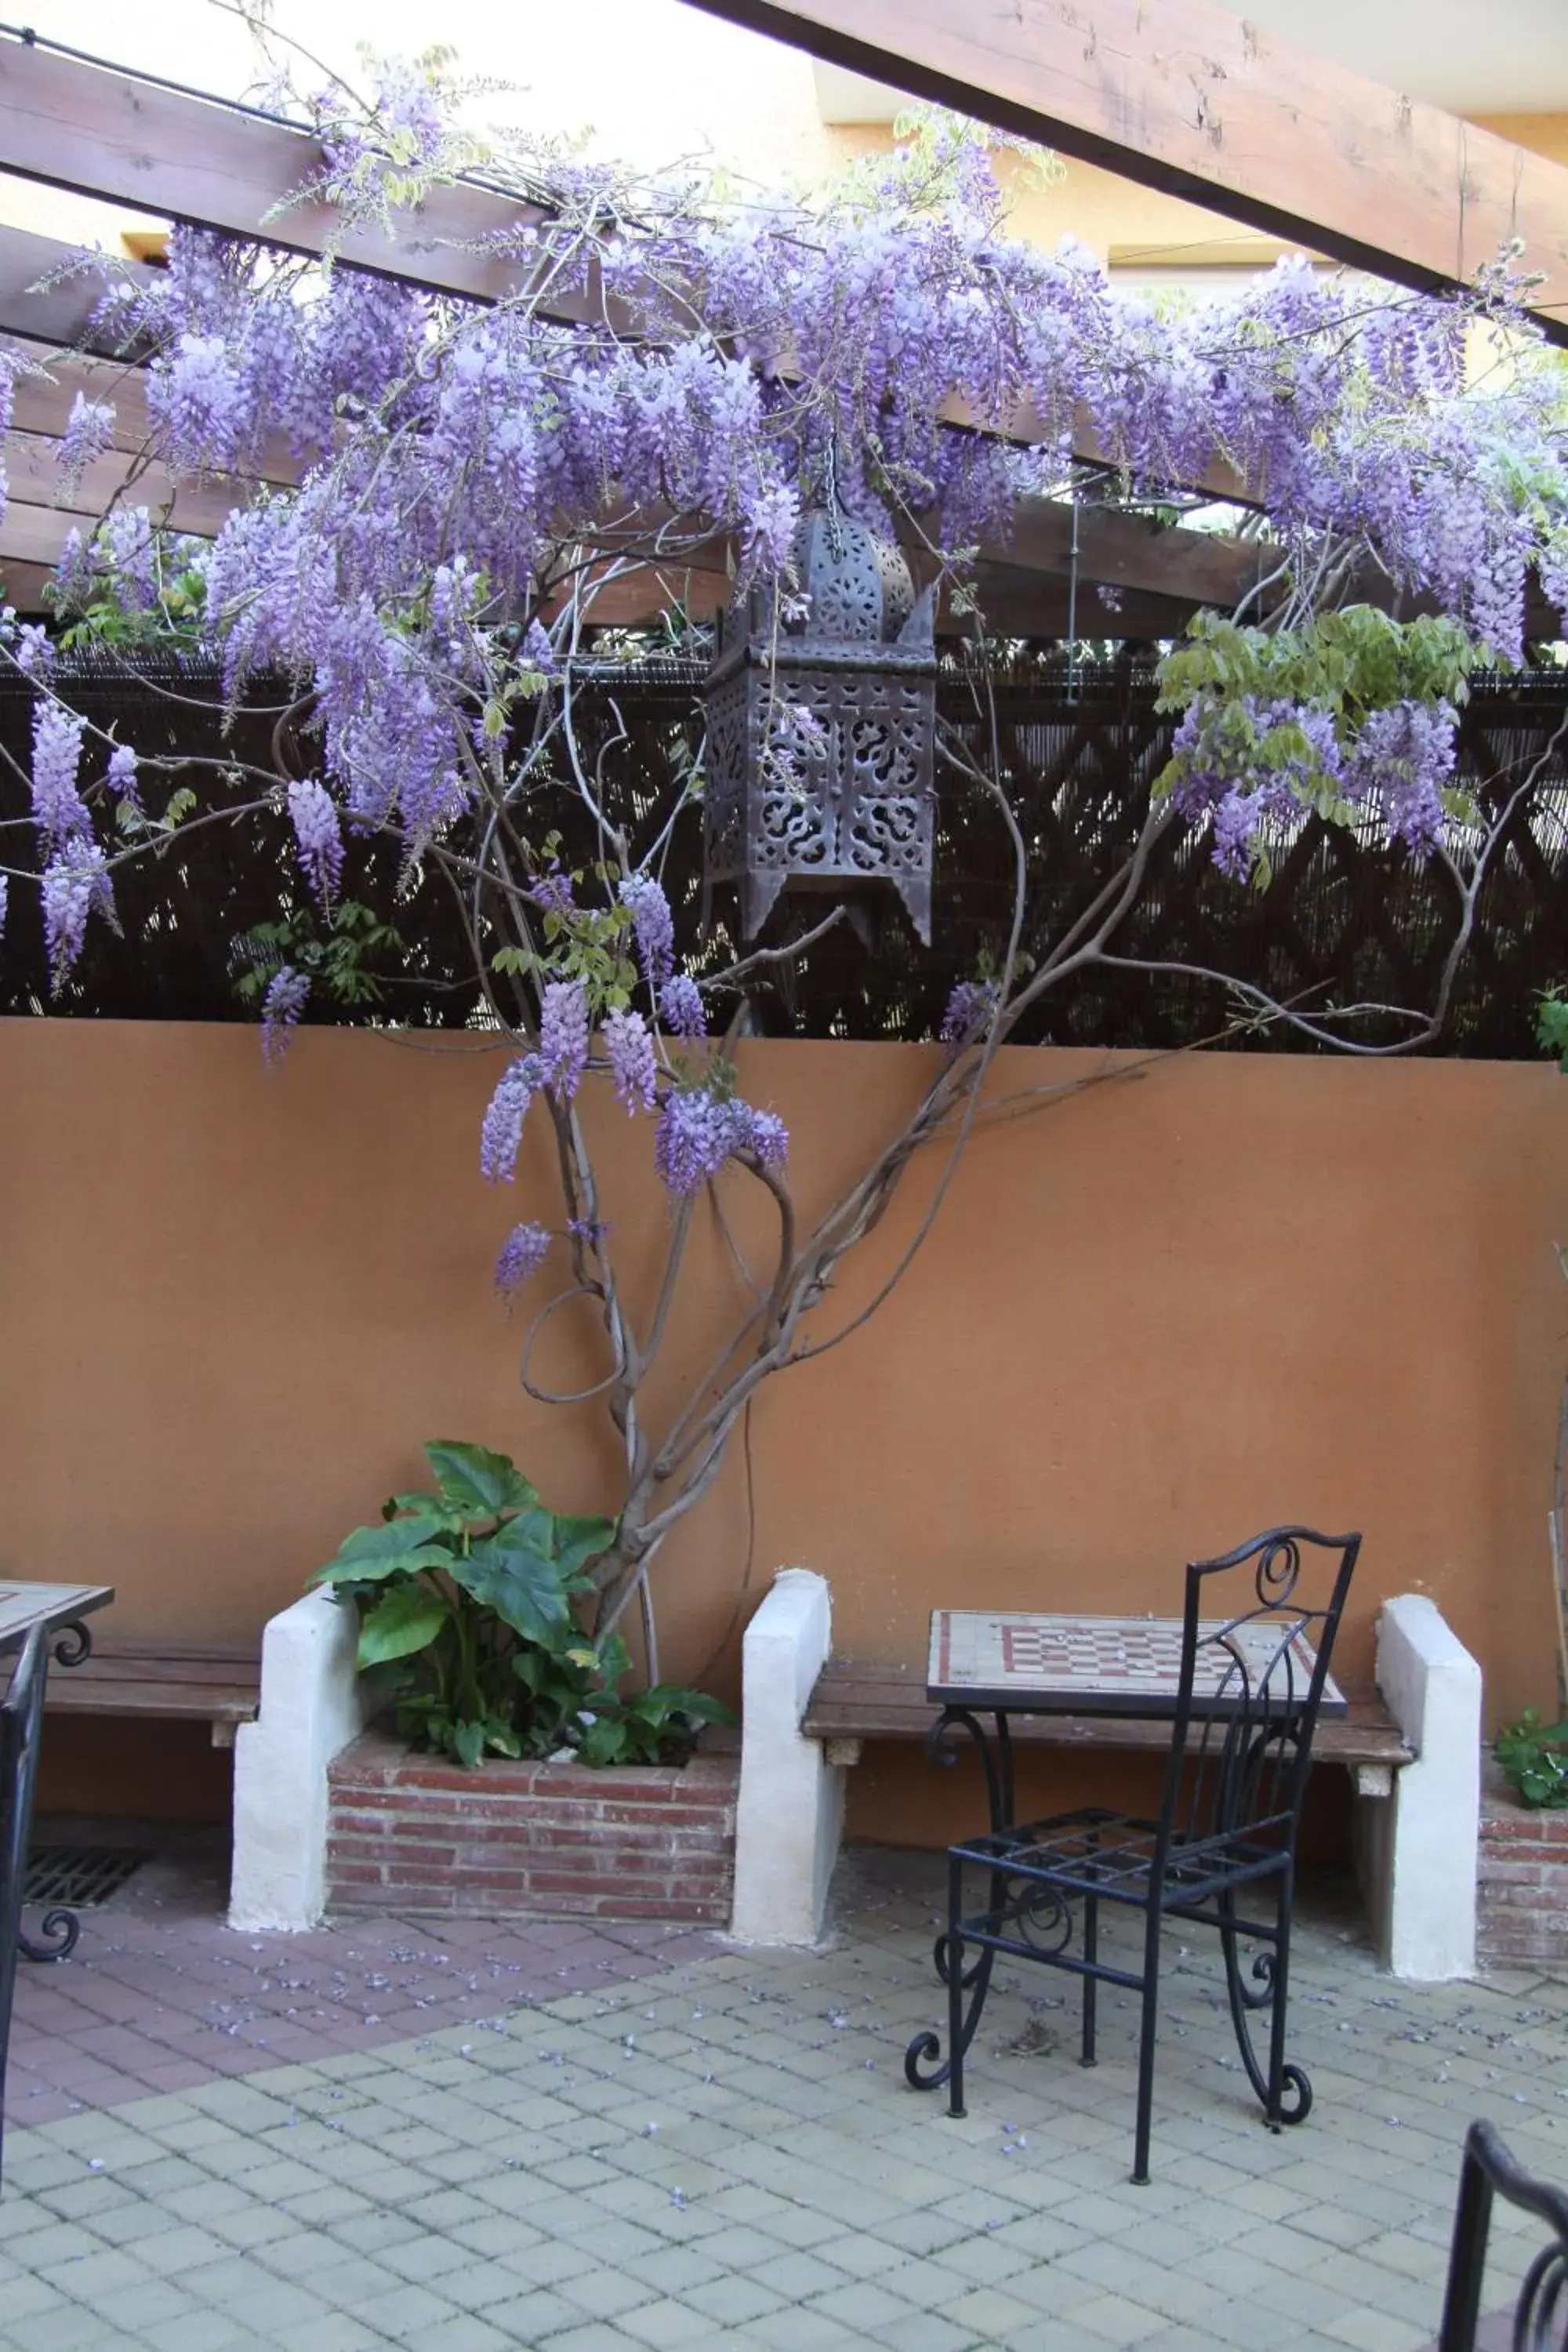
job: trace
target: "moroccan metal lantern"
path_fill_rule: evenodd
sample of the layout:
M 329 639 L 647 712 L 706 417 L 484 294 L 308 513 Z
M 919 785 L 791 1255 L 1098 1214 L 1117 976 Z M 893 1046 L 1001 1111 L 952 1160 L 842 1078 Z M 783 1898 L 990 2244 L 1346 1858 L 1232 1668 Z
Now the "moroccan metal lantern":
M 792 565 L 806 603 L 803 617 L 776 623 L 773 598 L 754 593 L 745 611 L 727 616 L 705 688 L 709 777 L 705 797 L 705 895 L 715 882 L 738 885 L 742 935 L 755 937 L 784 890 L 820 890 L 854 898 L 860 885 L 892 886 L 924 944 L 931 944 L 935 656 L 931 593 L 917 593 L 909 564 L 899 548 L 835 506 L 807 510 L 797 530 Z

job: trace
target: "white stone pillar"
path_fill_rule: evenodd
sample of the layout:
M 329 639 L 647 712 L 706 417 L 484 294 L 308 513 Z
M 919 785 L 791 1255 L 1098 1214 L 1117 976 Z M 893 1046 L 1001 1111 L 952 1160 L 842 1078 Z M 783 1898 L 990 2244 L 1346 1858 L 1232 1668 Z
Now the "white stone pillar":
M 1394 1772 L 1392 1796 L 1364 1807 L 1364 1882 L 1384 1965 L 1395 1976 L 1423 1982 L 1467 1977 L 1475 1973 L 1482 1685 L 1480 1670 L 1426 1596 L 1406 1594 L 1385 1602 L 1379 1622 L 1376 1672 L 1379 1688 L 1415 1759 Z
M 742 1654 L 742 1764 L 737 1812 L 734 1901 L 731 1933 L 740 1941 L 762 1945 L 810 1946 L 821 1936 L 828 1888 L 842 1834 L 845 1771 L 826 1762 L 822 1742 L 802 1736 L 806 1703 L 831 1648 L 831 1600 L 826 1580 L 806 1570 L 782 1570 L 746 1630 Z
M 363 1728 L 363 1709 L 356 1669 L 357 1620 L 354 1608 L 316 1590 L 272 1618 L 264 1629 L 258 1719 L 240 1727 L 236 1739 L 233 1855 L 229 1925 L 246 1930 L 302 1930 L 318 1924 L 325 1906 L 329 1763 Z

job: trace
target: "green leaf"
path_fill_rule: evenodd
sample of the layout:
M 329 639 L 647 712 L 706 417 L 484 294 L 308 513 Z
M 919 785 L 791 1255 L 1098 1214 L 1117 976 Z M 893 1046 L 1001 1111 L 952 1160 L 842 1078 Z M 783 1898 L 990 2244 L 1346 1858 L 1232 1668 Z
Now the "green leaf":
M 640 1694 L 626 1703 L 627 1714 L 634 1712 L 650 1724 L 660 1728 L 673 1720 L 684 1720 L 692 1724 L 730 1722 L 733 1719 L 729 1709 L 713 1697 L 696 1690 L 660 1685 Z
M 439 1519 L 415 1515 L 354 1529 L 344 1540 L 335 1559 L 312 1575 L 309 1582 L 332 1584 L 350 1581 L 375 1581 L 450 1565 L 451 1555 L 447 1544 L 436 1540 L 443 1531 Z
M 492 1534 L 475 1545 L 468 1557 L 449 1562 L 451 1577 L 482 1606 L 493 1610 L 502 1622 L 526 1640 L 549 1648 L 570 1625 L 568 1589 L 560 1564 L 552 1558 L 541 1538 L 540 1521 L 548 1521 L 549 1514 L 531 1513 L 508 1520 Z
M 448 1441 L 431 1441 L 424 1447 L 444 1499 L 471 1517 L 492 1517 L 505 1511 L 531 1509 L 538 1504 L 537 1491 L 508 1457 L 482 1446 Z
M 627 1744 L 627 1727 L 614 1717 L 600 1717 L 584 1729 L 579 1750 L 583 1761 L 592 1766 L 605 1766 L 620 1759 Z
M 589 1560 L 607 1550 L 616 1539 L 617 1521 L 601 1517 L 574 1517 L 552 1514 L 552 1552 L 564 1578 L 575 1578 Z
M 451 1734 L 451 1745 L 458 1761 L 468 1769 L 477 1769 L 482 1761 L 485 1750 L 486 1727 L 481 1723 L 464 1721 L 453 1725 Z
M 357 1661 L 362 1669 L 409 1655 L 428 1646 L 439 1634 L 452 1609 L 445 1595 L 424 1581 L 412 1581 L 395 1586 L 384 1594 L 361 1625 Z

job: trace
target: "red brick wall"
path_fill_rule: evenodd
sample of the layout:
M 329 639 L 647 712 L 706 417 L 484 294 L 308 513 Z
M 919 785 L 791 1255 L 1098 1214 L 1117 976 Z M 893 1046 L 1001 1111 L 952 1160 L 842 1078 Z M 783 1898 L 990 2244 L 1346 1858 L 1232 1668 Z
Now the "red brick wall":
M 1480 1958 L 1503 1963 L 1529 1960 L 1568 1961 L 1568 1811 L 1531 1809 L 1520 1805 L 1493 1761 L 1484 1763 L 1478 1886 L 1478 1948 Z
M 339 1909 L 453 1912 L 469 1915 L 579 1915 L 727 1925 L 731 1909 L 739 1753 L 698 1756 L 685 1766 L 591 1770 L 566 1764 L 489 1760 L 476 1773 L 407 1749 L 385 1733 L 372 1730 L 344 1750 L 330 1768 L 329 1899 Z

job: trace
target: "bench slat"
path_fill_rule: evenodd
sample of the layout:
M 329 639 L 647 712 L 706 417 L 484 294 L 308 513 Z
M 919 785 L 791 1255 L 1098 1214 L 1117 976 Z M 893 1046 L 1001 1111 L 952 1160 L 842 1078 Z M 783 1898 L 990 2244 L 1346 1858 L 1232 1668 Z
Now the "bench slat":
M 260 1669 L 257 1651 L 182 1645 L 109 1643 L 96 1647 L 80 1665 L 50 1673 L 46 1701 L 50 1710 L 85 1714 L 190 1718 L 231 1725 L 254 1719 L 258 1711 Z
M 810 1696 L 802 1728 L 811 1738 L 911 1740 L 923 1738 L 939 1712 L 926 1697 L 922 1675 L 915 1668 L 835 1659 L 828 1662 Z M 1100 1750 L 1159 1750 L 1170 1748 L 1170 1721 L 1135 1718 L 1015 1715 L 1009 1721 L 1017 1744 Z M 1412 1753 L 1380 1697 L 1351 1694 L 1347 1717 L 1318 1725 L 1313 1751 L 1315 1759 L 1348 1765 L 1382 1764 L 1396 1767 L 1411 1760 Z

